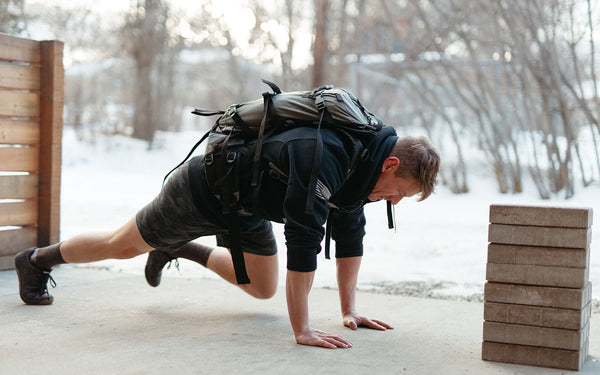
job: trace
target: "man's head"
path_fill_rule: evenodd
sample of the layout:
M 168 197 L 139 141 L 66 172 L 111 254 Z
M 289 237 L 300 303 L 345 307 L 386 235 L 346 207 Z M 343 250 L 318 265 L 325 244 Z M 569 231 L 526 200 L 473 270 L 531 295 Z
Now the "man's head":
M 370 201 L 387 200 L 394 204 L 398 203 L 402 198 L 412 196 L 420 193 L 419 201 L 423 200 L 433 193 L 440 164 L 440 156 L 426 137 L 418 136 L 399 137 L 390 154 L 383 163 L 381 174 L 373 190 L 368 197 Z

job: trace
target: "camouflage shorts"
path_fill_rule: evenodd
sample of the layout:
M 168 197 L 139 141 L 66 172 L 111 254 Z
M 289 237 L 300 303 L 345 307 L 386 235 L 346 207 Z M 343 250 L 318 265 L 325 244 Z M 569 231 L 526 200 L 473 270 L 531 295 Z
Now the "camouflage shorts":
M 229 241 L 226 227 L 220 226 L 211 221 L 196 208 L 191 194 L 188 175 L 189 162 L 174 171 L 157 197 L 136 214 L 136 223 L 144 241 L 154 248 L 166 251 L 175 251 L 187 243 L 199 237 L 211 235 L 216 235 L 218 246 L 228 247 Z M 271 224 L 268 220 L 259 220 L 249 230 L 241 232 L 242 251 L 260 255 L 274 255 L 277 251 L 277 247 Z

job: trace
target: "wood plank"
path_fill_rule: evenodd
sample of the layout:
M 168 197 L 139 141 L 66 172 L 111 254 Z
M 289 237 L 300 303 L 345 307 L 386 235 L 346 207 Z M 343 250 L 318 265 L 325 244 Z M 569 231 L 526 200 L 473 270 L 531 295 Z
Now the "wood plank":
M 38 175 L 36 174 L 26 175 L 0 176 L 0 199 L 32 199 L 38 197 Z
M 37 224 L 38 218 L 38 203 L 34 200 L 26 200 L 28 201 L 18 202 L 0 203 L 0 226 L 24 226 Z
M 581 350 L 589 339 L 589 321 L 581 330 L 570 330 L 503 323 L 484 321 L 483 337 L 484 341 L 498 342 L 512 344 L 552 348 L 570 350 Z
M 0 61 L 0 87 L 2 88 L 22 90 L 32 90 L 36 91 L 40 89 L 40 68 L 29 65 L 6 62 Z
M 563 267 L 586 268 L 589 264 L 589 257 L 590 251 L 589 246 L 585 249 L 562 248 L 513 245 L 509 245 L 490 243 L 488 246 L 488 262 L 495 263 L 533 265 L 557 267 Z
M 569 288 L 583 288 L 589 280 L 589 268 L 583 268 L 551 267 L 546 266 L 494 263 L 488 262 L 486 268 L 486 277 L 487 281 L 506 283 L 546 286 L 562 287 Z
M 549 227 L 527 226 L 496 224 L 489 224 L 488 241 L 492 243 L 550 247 L 575 248 L 579 248 L 584 249 L 588 247 L 591 241 L 591 228 L 565 228 Z
M 560 288 L 497 283 L 491 282 L 486 282 L 484 289 L 484 301 L 503 303 L 537 306 L 572 309 L 580 310 L 591 301 L 591 282 L 588 282 L 585 288 L 581 289 Z
M 484 341 L 482 345 L 482 359 L 490 361 L 534 366 L 555 368 L 567 370 L 578 371 L 582 368 L 588 356 L 589 350 L 589 341 L 581 350 L 573 351 L 568 350 L 537 347 L 491 342 Z
M 589 320 L 591 316 L 591 301 L 581 310 L 521 305 L 490 302 L 484 302 L 484 319 L 487 321 L 553 328 L 576 330 L 580 330 Z
M 37 228 L 33 227 L 23 227 L 18 229 L 6 230 L 0 230 L 0 256 L 10 255 L 31 247 L 36 246 L 37 242 Z
M 37 172 L 39 169 L 39 148 L 35 147 L 0 147 L 0 171 L 17 172 Z
M 519 205 L 490 205 L 490 223 L 514 225 L 544 226 L 568 228 L 588 228 L 592 225 L 593 219 L 593 208 L 550 207 Z
M 40 116 L 40 97 L 38 94 L 24 91 L 12 91 L 0 90 L 0 117 L 23 117 L 27 118 Z
M 64 94 L 63 43 L 58 41 L 43 41 L 41 45 L 42 68 L 41 81 L 40 136 L 40 188 L 38 238 L 38 244 L 43 247 L 59 241 L 60 216 L 60 190 L 61 176 L 62 138 Z
M 26 120 L 21 120 L 1 119 L 0 117 L 0 144 L 8 144 L 31 145 L 38 145 L 40 141 L 40 131 L 38 122 Z
M 0 33 L 0 59 L 8 61 L 20 61 L 36 63 L 41 63 L 40 42 L 8 35 Z

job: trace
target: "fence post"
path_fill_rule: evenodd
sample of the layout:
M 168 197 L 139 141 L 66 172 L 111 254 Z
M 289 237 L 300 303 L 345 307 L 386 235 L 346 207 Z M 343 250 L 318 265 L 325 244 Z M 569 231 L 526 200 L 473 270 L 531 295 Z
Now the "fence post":
M 59 241 L 60 212 L 61 155 L 62 139 L 62 122 L 64 98 L 63 42 L 57 41 L 41 41 L 40 45 L 41 55 L 41 68 L 40 123 L 39 204 L 38 246 L 46 246 Z

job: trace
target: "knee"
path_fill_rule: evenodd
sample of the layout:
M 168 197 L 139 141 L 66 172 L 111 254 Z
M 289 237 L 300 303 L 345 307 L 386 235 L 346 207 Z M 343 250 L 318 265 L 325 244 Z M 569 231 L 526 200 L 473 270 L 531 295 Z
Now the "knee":
M 276 291 L 271 291 L 265 292 L 261 291 L 259 292 L 254 294 L 254 297 L 258 299 L 265 300 L 272 298 L 275 294 Z
M 152 248 L 143 240 L 135 222 L 135 220 L 132 220 L 108 237 L 108 246 L 112 251 L 112 257 L 116 259 L 129 259 L 150 251 Z
M 264 300 L 272 298 L 275 294 L 277 290 L 277 284 L 275 283 L 273 284 L 267 285 L 263 285 L 260 287 L 256 288 L 252 288 L 249 291 L 252 296 L 258 299 L 260 299 Z

